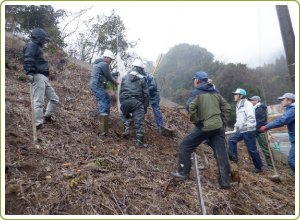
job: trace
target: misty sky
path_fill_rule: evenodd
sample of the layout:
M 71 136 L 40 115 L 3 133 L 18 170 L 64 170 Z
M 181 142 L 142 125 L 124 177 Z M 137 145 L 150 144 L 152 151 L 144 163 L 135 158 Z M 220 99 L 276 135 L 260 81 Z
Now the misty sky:
M 140 38 L 140 42 L 133 51 L 148 60 L 154 61 L 158 58 L 160 54 L 168 52 L 169 48 L 181 43 L 188 43 L 192 45 L 198 45 L 205 48 L 214 54 L 216 60 L 225 62 L 242 63 L 248 64 L 249 67 L 253 67 L 267 63 L 271 63 L 282 54 L 285 55 L 276 11 L 275 4 L 288 4 L 297 43 L 299 38 L 299 8 L 296 2 L 203 2 L 199 1 L 195 2 L 107 2 L 89 2 L 88 3 L 76 2 L 72 3 L 72 11 L 76 11 L 94 5 L 96 6 L 85 17 L 95 16 L 98 14 L 104 14 L 109 15 L 111 10 L 115 9 L 117 14 L 121 17 L 128 32 L 128 39 L 134 41 Z M 69 3 L 66 9 L 70 10 Z

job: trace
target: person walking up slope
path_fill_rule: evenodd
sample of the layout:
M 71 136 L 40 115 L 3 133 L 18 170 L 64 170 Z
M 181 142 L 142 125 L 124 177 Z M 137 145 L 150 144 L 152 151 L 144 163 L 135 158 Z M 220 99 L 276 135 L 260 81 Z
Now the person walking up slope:
M 122 78 L 119 94 L 119 100 L 121 105 L 120 108 L 122 112 L 122 119 L 125 129 L 124 133 L 121 135 L 124 137 L 128 137 L 130 133 L 130 114 L 131 112 L 134 120 L 137 138 L 137 145 L 139 146 L 148 147 L 143 142 L 145 132 L 144 125 L 144 121 L 146 112 L 149 105 L 149 92 L 147 83 L 146 78 L 142 75 L 143 71 L 143 64 L 141 60 L 137 59 L 132 63 L 133 68 Z
M 90 87 L 98 102 L 98 108 L 99 116 L 103 113 L 110 114 L 111 98 L 111 96 L 105 91 L 107 84 L 108 81 L 117 86 L 119 85 L 119 84 L 112 75 L 110 71 L 109 66 L 111 63 L 115 58 L 114 54 L 111 51 L 107 50 L 103 53 L 103 57 L 99 59 L 96 59 L 94 63 L 90 81 Z
M 237 103 L 236 108 L 236 122 L 233 129 L 237 131 L 237 133 L 230 137 L 228 141 L 229 143 L 229 149 L 228 153 L 229 155 L 229 159 L 235 162 L 239 161 L 238 160 L 237 151 L 237 142 L 244 140 L 254 164 L 255 168 L 250 171 L 256 173 L 260 173 L 263 166 L 259 153 L 256 146 L 256 140 L 255 136 L 256 124 L 255 113 L 253 105 L 245 97 L 247 92 L 243 89 L 239 88 L 234 92 L 231 93 L 234 94 L 234 99 Z

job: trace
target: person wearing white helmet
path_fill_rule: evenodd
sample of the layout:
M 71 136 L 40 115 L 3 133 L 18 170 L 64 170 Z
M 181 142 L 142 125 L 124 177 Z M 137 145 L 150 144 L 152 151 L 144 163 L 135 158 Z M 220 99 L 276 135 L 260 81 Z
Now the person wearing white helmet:
M 96 59 L 94 63 L 90 81 L 90 87 L 96 98 L 98 102 L 98 109 L 99 115 L 103 113 L 110 114 L 111 96 L 105 91 L 106 87 L 108 81 L 117 86 L 119 85 L 119 84 L 112 75 L 109 68 L 110 63 L 115 59 L 114 55 L 111 51 L 107 50 L 103 53 L 103 54 L 102 58 L 98 59 Z
M 248 101 L 245 97 L 247 94 L 244 89 L 239 88 L 234 92 L 231 93 L 234 94 L 234 99 L 237 103 L 236 108 L 236 122 L 233 129 L 237 131 L 237 133 L 230 137 L 228 141 L 229 143 L 229 148 L 228 153 L 230 161 L 238 162 L 237 151 L 237 143 L 243 140 L 247 147 L 255 168 L 250 171 L 256 173 L 260 173 L 263 166 L 256 144 L 256 124 L 255 111 L 252 103 Z
M 137 142 L 136 142 L 138 146 L 149 147 L 143 142 L 145 132 L 144 125 L 144 120 L 147 109 L 149 105 L 149 92 L 147 82 L 144 76 L 142 75 L 143 71 L 143 64 L 141 60 L 137 59 L 132 63 L 132 70 L 127 73 L 122 79 L 120 87 L 119 96 L 119 100 L 121 105 L 120 108 L 122 112 L 122 121 L 126 130 L 121 134 L 125 138 L 130 135 L 130 114 L 131 112 L 134 120 L 137 138 Z

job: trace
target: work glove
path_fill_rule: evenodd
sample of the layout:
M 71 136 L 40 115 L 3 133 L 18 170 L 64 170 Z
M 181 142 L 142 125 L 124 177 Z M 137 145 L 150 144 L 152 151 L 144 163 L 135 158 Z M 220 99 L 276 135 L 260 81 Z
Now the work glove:
M 117 86 L 120 84 L 116 81 L 115 84 Z
M 262 132 L 263 132 L 268 128 L 265 126 L 261 126 L 259 130 Z

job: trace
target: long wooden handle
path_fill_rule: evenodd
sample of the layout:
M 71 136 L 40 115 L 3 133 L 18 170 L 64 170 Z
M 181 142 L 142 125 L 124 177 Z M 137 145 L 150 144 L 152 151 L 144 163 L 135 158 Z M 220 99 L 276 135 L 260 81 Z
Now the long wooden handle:
M 36 128 L 35 113 L 34 107 L 33 92 L 32 84 L 30 81 L 29 85 L 30 83 L 30 93 L 31 105 L 32 117 L 32 121 L 33 137 L 33 143 L 37 143 L 37 133 Z
M 265 136 L 267 143 L 268 148 L 270 156 L 274 170 L 274 171 L 276 175 L 278 174 L 276 169 L 272 154 L 270 146 L 269 138 L 267 132 L 268 131 L 264 131 Z
M 161 54 L 157 64 L 152 75 L 153 76 L 154 76 L 159 64 L 162 57 L 162 54 Z

